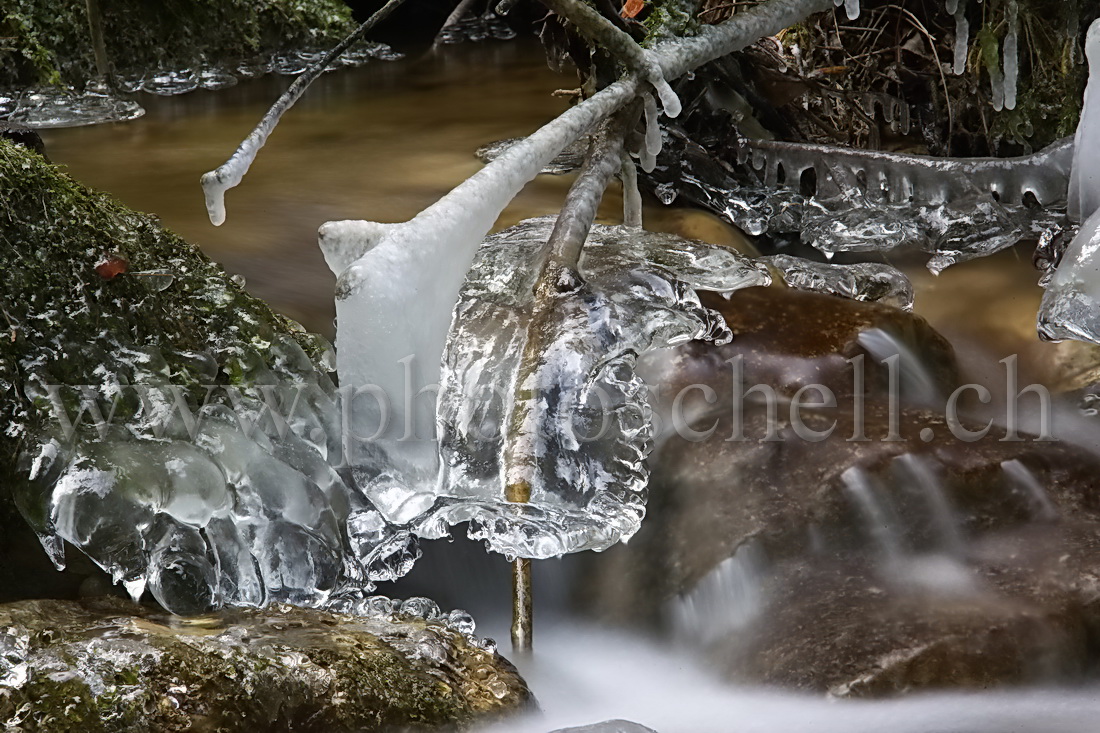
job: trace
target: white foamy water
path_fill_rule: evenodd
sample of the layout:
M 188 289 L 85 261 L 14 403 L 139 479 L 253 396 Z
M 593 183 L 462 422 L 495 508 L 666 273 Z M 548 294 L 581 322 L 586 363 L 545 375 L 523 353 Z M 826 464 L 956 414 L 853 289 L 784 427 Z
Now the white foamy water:
M 614 719 L 630 720 L 663 733 L 944 733 L 1096 733 L 1100 716 L 1100 686 L 1065 689 L 1024 688 L 993 693 L 924 694 L 884 701 L 851 701 L 729 685 L 685 653 L 660 647 L 641 637 L 595 627 L 561 625 L 543 631 L 536 641 L 535 657 L 518 665 L 538 697 L 542 712 L 481 729 L 481 733 L 541 733 Z

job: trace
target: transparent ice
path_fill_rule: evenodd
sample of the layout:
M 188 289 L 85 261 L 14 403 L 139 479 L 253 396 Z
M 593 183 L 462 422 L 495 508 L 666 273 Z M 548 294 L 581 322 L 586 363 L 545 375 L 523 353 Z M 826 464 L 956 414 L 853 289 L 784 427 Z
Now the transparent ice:
M 542 558 L 589 549 L 601 550 L 635 533 L 643 516 L 648 475 L 645 463 L 652 440 L 646 387 L 633 372 L 634 357 L 646 351 L 694 339 L 729 340 L 722 318 L 700 306 L 694 288 L 725 292 L 770 281 L 764 268 L 726 249 L 627 227 L 596 226 L 590 234 L 578 272 L 562 286 L 554 322 L 537 335 L 546 346 L 529 389 L 539 406 L 538 467 L 529 504 L 506 502 L 502 458 L 531 309 L 537 264 L 555 220 L 548 217 L 528 221 L 488 238 L 480 248 L 458 298 L 443 359 L 438 414 L 440 469 L 438 475 L 412 473 L 389 458 L 403 448 L 394 444 L 357 473 L 374 504 L 392 520 L 406 524 L 422 537 L 442 536 L 450 525 L 470 521 L 470 535 L 505 555 Z
M 815 262 L 802 258 L 789 255 L 775 255 L 759 259 L 778 270 L 784 282 L 791 288 L 835 295 L 855 300 L 882 303 L 908 311 L 912 309 L 914 296 L 912 285 L 904 274 L 892 266 L 878 263 L 836 264 Z
M 131 120 L 145 115 L 145 110 L 138 103 L 114 97 L 104 91 L 90 90 L 81 93 L 71 89 L 44 88 L 25 91 L 10 98 L 0 98 L 0 107 L 7 107 L 6 114 L 0 114 L 7 119 L 33 128 L 50 128 L 71 127 Z
M 746 140 L 741 158 L 742 169 L 750 174 L 737 177 L 702 151 L 684 148 L 679 181 L 664 184 L 673 193 L 701 203 L 752 235 L 797 233 L 804 242 L 829 255 L 845 252 L 886 251 L 907 245 L 933 254 L 927 266 L 935 274 L 949 266 L 1007 248 L 1025 236 L 1037 235 L 1062 219 L 1057 207 L 1065 200 L 1074 146 L 1068 138 L 1034 154 L 1012 159 L 953 159 L 864 151 L 829 146 Z M 807 177 L 815 183 L 813 196 L 799 191 Z

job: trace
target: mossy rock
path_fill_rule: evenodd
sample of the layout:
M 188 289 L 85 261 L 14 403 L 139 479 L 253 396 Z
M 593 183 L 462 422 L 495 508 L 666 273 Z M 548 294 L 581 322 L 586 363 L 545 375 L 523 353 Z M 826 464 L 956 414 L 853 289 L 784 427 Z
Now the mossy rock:
M 524 681 L 507 661 L 461 633 L 423 619 L 385 615 L 358 617 L 285 607 L 212 616 L 184 624 L 121 600 L 89 602 L 31 601 L 0 605 L 0 722 L 6 729 L 74 733 L 117 731 L 322 731 L 326 733 L 457 728 L 474 721 L 524 709 L 533 701 Z
M 242 285 L 191 245 L 160 226 L 155 218 L 129 210 L 107 195 L 85 188 L 30 150 L 0 138 L 0 272 L 0 438 L 0 578 L 5 584 L 0 600 L 48 596 L 74 597 L 82 576 L 59 586 L 34 563 L 47 559 L 40 548 L 29 549 L 22 514 L 37 533 L 52 536 L 48 486 L 58 476 L 40 475 L 38 484 L 30 483 L 28 463 L 46 438 L 58 434 L 58 411 L 49 391 L 54 384 L 69 416 L 80 410 L 79 384 L 104 405 L 104 413 L 120 385 L 168 385 L 179 388 L 193 411 L 202 405 L 209 385 L 304 385 L 322 394 L 332 394 L 328 345 L 245 292 Z M 116 400 L 110 429 L 126 440 L 147 440 L 154 444 L 173 437 L 134 433 L 149 407 L 132 396 Z M 85 418 L 68 437 L 49 438 L 67 446 L 103 439 L 98 428 Z M 207 405 L 233 407 L 224 396 Z M 67 458 L 63 454 L 55 467 L 60 471 Z
M 281 51 L 332 45 L 353 27 L 349 8 L 338 0 L 105 0 L 100 3 L 108 59 L 115 72 L 150 71 L 159 68 L 189 68 L 203 61 L 213 64 L 233 64 Z M 8 0 L 0 23 L 0 85 L 0 89 L 18 89 L 42 83 L 62 83 L 79 86 L 94 76 L 95 65 L 86 7 L 84 0 Z

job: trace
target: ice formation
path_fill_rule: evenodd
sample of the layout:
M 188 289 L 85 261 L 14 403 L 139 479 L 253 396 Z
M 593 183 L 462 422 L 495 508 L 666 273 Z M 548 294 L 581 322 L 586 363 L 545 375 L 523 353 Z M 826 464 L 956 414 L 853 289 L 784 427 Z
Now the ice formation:
M 220 226 L 226 219 L 224 196 L 227 190 L 240 184 L 251 165 L 282 117 L 301 97 L 312 83 L 332 64 L 342 57 L 363 35 L 402 4 L 403 0 L 389 0 L 384 6 L 374 13 L 355 30 L 328 52 L 310 60 L 309 65 L 290 73 L 301 74 L 275 103 L 227 161 L 216 169 L 203 174 L 201 181 L 204 191 L 209 218 L 215 226 Z
M 846 15 L 849 20 L 854 20 L 858 18 L 860 14 L 860 4 L 859 0 L 834 0 L 834 5 L 837 7 L 844 6 Z
M 956 26 L 953 59 L 953 74 L 960 75 L 965 72 L 969 38 L 969 22 L 966 16 L 965 5 L 954 12 Z M 948 0 L 949 4 L 953 0 Z
M 1038 330 L 1041 337 L 1048 340 L 1072 339 L 1100 343 L 1100 277 L 1097 272 L 1100 261 L 1100 209 L 1095 209 L 1084 223 L 1067 248 L 1060 263 L 1047 284 L 1038 315 Z
M 1100 22 L 1094 21 L 1088 30 L 1085 47 L 1089 68 L 1089 78 L 1085 90 L 1080 121 L 1076 131 L 1068 198 L 1068 215 L 1073 222 L 1084 222 L 1100 205 Z
M 648 94 L 642 94 L 645 125 L 645 132 L 641 146 L 638 152 L 640 164 L 643 171 L 650 173 L 655 169 L 657 157 L 662 148 L 663 142 L 662 135 L 658 119 L 658 111 L 656 103 L 652 96 Z
M 725 333 L 721 318 L 701 308 L 692 287 L 725 291 L 768 282 L 767 271 L 727 250 L 627 228 L 597 226 L 589 237 L 577 282 L 563 286 L 558 319 L 542 337 L 548 345 L 536 387 L 546 399 L 536 487 L 529 504 L 510 504 L 503 497 L 501 454 L 539 259 L 554 222 L 553 218 L 532 220 L 489 238 L 478 251 L 455 307 L 443 362 L 438 411 L 439 440 L 391 441 L 368 445 L 353 464 L 357 480 L 388 520 L 425 537 L 441 537 L 453 523 L 471 521 L 471 536 L 510 556 L 547 557 L 587 549 L 603 549 L 635 532 L 644 512 L 649 425 L 645 386 L 633 375 L 633 356 L 648 349 L 698 337 L 720 337 Z M 361 325 L 341 312 L 340 332 L 358 333 Z M 424 417 L 435 419 L 430 400 L 424 400 Z M 436 474 L 436 451 L 442 456 L 441 470 Z M 595 440 L 604 424 L 610 432 Z
M 64 566 L 63 540 L 81 550 L 138 598 L 147 588 L 164 607 L 179 614 L 201 613 L 224 604 L 261 605 L 270 600 L 318 606 L 343 586 L 369 587 L 372 581 L 391 580 L 407 571 L 417 555 L 415 542 L 406 530 L 386 524 L 369 501 L 339 474 L 329 459 L 340 456 L 339 411 L 334 387 L 290 337 L 276 337 L 266 349 L 275 366 L 267 367 L 259 353 L 243 347 L 227 363 L 219 364 L 209 354 L 164 352 L 150 347 L 118 346 L 116 353 L 101 353 L 100 384 L 58 389 L 48 371 L 28 363 L 27 393 L 42 404 L 52 404 L 58 415 L 85 410 L 95 419 L 75 424 L 71 438 L 63 426 L 36 437 L 20 459 L 29 481 L 15 497 L 26 516 L 45 518 L 35 528 L 57 566 Z M 191 397 L 191 389 L 169 383 L 169 374 L 196 372 L 213 384 L 220 368 L 255 386 L 209 390 L 201 406 Z
M 135 102 L 116 98 L 106 92 L 90 90 L 82 93 L 71 90 L 47 89 L 34 89 L 17 94 L 11 98 L 0 97 L 0 118 L 39 129 L 80 126 L 137 119 L 145 114 L 145 109 Z
M 1017 0 L 1008 0 L 1007 9 L 1007 16 L 1008 30 L 1005 38 L 1003 50 L 1003 63 L 1004 107 L 1010 110 L 1015 109 L 1017 100 L 1018 66 L 1018 9 Z
M 471 536 L 486 541 L 492 549 L 510 555 L 541 558 L 588 549 L 603 549 L 633 534 L 643 517 L 648 474 L 644 462 L 652 439 L 646 387 L 632 371 L 635 355 L 695 338 L 725 340 L 730 337 L 720 316 L 700 307 L 695 288 L 724 292 L 769 282 L 766 270 L 726 249 L 624 227 L 594 226 L 586 245 L 576 281 L 562 284 L 554 320 L 538 336 L 546 347 L 533 377 L 523 386 L 540 406 L 536 470 L 529 504 L 505 502 L 502 456 L 528 322 L 538 258 L 555 223 L 552 216 L 528 221 L 488 239 L 478 253 L 456 307 L 445 357 L 438 415 L 443 470 L 432 509 L 412 526 L 427 537 L 458 521 L 472 521 Z
M 1041 337 L 1052 340 L 1071 339 L 1100 343 L 1100 291 L 1097 271 L 1100 260 L 1100 173 L 1097 169 L 1097 150 L 1100 143 L 1100 27 L 1100 21 L 1094 21 L 1087 34 L 1086 49 L 1090 70 L 1081 117 L 1076 132 L 1068 199 L 1068 214 L 1072 221 L 1084 221 L 1077 234 L 1068 246 L 1055 272 L 1049 277 L 1038 317 L 1038 330 Z
M 1050 206 L 1064 201 L 1073 144 L 1067 139 L 1031 156 L 1014 159 L 948 159 L 861 151 L 845 148 L 760 141 L 746 142 L 743 157 L 745 175 L 739 178 L 695 144 L 675 134 L 677 152 L 676 179 L 658 185 L 658 193 L 669 199 L 679 194 L 706 207 L 752 235 L 797 233 L 804 242 L 829 255 L 841 252 L 882 251 L 904 246 L 919 248 L 934 254 L 927 266 L 934 274 L 953 264 L 1001 250 L 1029 235 L 1037 235 L 1060 223 L 1061 214 Z M 799 191 L 808 176 L 812 181 L 813 195 Z M 1039 208 L 1027 203 L 1033 198 L 1045 205 Z
M 624 226 L 642 228 L 642 201 L 638 183 L 638 178 L 636 166 L 628 154 L 623 154 L 622 159 L 622 170 L 621 175 L 623 190 L 623 216 Z
M 796 289 L 825 293 L 860 301 L 878 302 L 908 311 L 912 309 L 914 296 L 912 285 L 903 273 L 889 265 L 877 263 L 840 264 L 820 263 L 789 255 L 775 255 L 761 258 L 761 261 L 777 269 L 788 286 Z
M 1074 148 L 1068 137 L 1032 155 L 1010 158 L 971 158 L 949 159 L 909 154 L 865 151 L 841 147 L 759 140 L 750 142 L 744 154 L 763 175 L 764 184 L 773 187 L 782 183 L 796 186 L 806 171 L 813 170 L 816 177 L 816 195 L 825 199 L 859 187 L 872 201 L 909 202 L 940 204 L 977 192 L 993 195 L 1003 204 L 1019 205 L 1029 193 L 1039 204 L 1047 206 L 1065 200 Z

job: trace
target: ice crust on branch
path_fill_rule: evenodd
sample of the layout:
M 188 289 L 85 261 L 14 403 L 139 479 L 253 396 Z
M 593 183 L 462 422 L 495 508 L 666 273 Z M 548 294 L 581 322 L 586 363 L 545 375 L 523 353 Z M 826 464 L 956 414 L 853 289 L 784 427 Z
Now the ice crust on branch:
M 283 116 L 301 97 L 312 83 L 342 54 L 365 34 L 402 4 L 405 0 L 390 0 L 318 61 L 301 73 L 279 99 L 272 106 L 257 125 L 228 160 L 216 169 L 203 174 L 201 181 L 205 196 L 208 215 L 213 225 L 218 226 L 225 222 L 226 214 L 224 198 L 227 190 L 240 184 L 257 155 Z
M 498 158 L 409 222 L 392 226 L 376 242 L 377 226 L 364 222 L 322 226 L 321 239 L 332 252 L 352 252 L 368 239 L 373 245 L 359 259 L 337 272 L 337 362 L 342 387 L 361 390 L 370 387 L 389 395 L 406 395 L 406 379 L 418 387 L 436 384 L 451 319 L 465 275 L 482 240 L 511 198 L 565 147 L 639 94 L 641 81 L 628 76 L 583 101 L 529 137 L 508 147 Z M 365 395 L 360 409 L 352 410 L 351 430 L 358 436 L 372 436 L 385 416 L 390 426 L 350 459 L 356 464 L 356 481 L 394 524 L 411 523 L 430 509 L 436 495 L 444 496 L 437 447 L 432 437 L 436 422 L 430 399 L 391 402 L 386 412 Z M 811 13 L 830 7 L 830 0 L 773 0 L 749 9 L 719 26 L 707 26 L 696 36 L 663 45 L 655 53 L 666 78 L 675 78 L 688 70 L 783 29 Z M 461 522 L 462 506 L 445 516 Z M 516 511 L 542 511 L 538 506 Z M 418 524 L 426 532 L 437 530 Z M 400 440 L 405 435 L 419 440 Z
M 858 186 L 871 201 L 910 202 L 940 204 L 977 192 L 994 195 L 1004 204 L 1019 205 L 1029 193 L 1041 205 L 1048 206 L 1065 202 L 1075 147 L 1068 137 L 1032 155 L 1010 158 L 950 158 L 858 150 L 841 147 L 772 141 L 751 141 L 746 148 L 742 162 L 751 159 L 753 166 L 762 172 L 765 186 L 779 186 L 780 169 L 788 185 L 796 185 L 806 171 L 813 170 L 817 181 L 817 196 L 824 198 L 839 195 Z
M 785 283 L 792 288 L 833 295 L 859 301 L 876 302 L 908 311 L 912 311 L 914 296 L 912 285 L 904 274 L 892 266 L 879 263 L 836 264 L 815 262 L 799 257 L 781 254 L 760 258 L 760 261 L 777 269 Z
M 618 28 L 593 8 L 580 0 L 542 0 L 543 4 L 554 12 L 574 25 L 578 31 L 593 43 L 603 47 L 613 56 L 618 59 L 630 70 L 651 85 L 660 99 L 665 113 L 670 117 L 676 118 L 682 110 L 680 101 L 667 80 L 654 52 L 648 49 L 643 49 L 630 35 Z
M 934 253 L 927 266 L 934 274 L 953 264 L 1001 250 L 1029 235 L 1038 235 L 1061 220 L 1057 205 L 1064 199 L 1073 144 L 1067 139 L 1033 155 L 1017 159 L 944 159 L 860 151 L 845 148 L 759 141 L 747 142 L 738 177 L 691 141 L 676 133 L 672 138 L 677 157 L 676 180 L 658 185 L 658 194 L 666 198 L 681 196 L 705 206 L 752 235 L 798 233 L 802 240 L 828 255 L 843 252 L 883 251 L 906 245 Z M 797 191 L 808 171 L 813 171 L 816 191 L 812 197 Z M 1026 202 L 1032 197 L 1045 205 L 1039 208 Z

